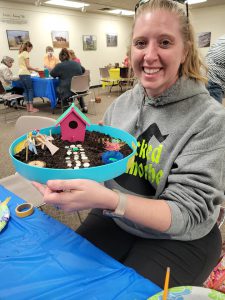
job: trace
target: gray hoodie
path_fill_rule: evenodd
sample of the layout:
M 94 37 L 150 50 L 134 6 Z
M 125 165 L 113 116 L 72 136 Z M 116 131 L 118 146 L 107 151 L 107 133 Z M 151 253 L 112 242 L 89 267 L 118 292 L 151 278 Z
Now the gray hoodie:
M 110 181 L 105 182 L 106 187 L 119 189 L 123 192 L 153 199 L 165 199 L 170 207 L 172 215 L 172 222 L 170 228 L 165 232 L 159 232 L 132 222 L 124 218 L 114 219 L 121 228 L 135 235 L 148 238 L 188 240 L 193 240 L 203 237 L 212 229 L 219 215 L 220 205 L 224 199 L 225 183 L 225 108 L 211 97 L 203 84 L 194 80 L 181 78 L 169 89 L 157 98 L 146 97 L 142 86 L 138 84 L 132 89 L 123 94 L 113 102 L 106 112 L 104 119 L 104 123 L 124 130 L 135 136 L 138 142 L 138 147 L 133 166 L 124 174 Z

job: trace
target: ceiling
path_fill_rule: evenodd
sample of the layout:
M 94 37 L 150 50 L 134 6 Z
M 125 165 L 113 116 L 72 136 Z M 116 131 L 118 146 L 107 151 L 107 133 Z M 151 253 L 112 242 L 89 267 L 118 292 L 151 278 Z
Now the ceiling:
M 84 2 L 90 4 L 90 6 L 85 10 L 88 12 L 97 12 L 99 13 L 104 12 L 105 7 L 106 8 L 113 9 L 119 9 L 134 10 L 135 4 L 139 1 L 137 0 L 86 0 L 82 1 L 76 0 L 78 2 Z M 191 9 L 194 8 L 208 7 L 210 6 L 221 5 L 225 4 L 225 0 L 207 0 L 207 2 L 199 4 L 191 5 Z M 42 6 L 46 6 L 45 1 L 48 1 L 46 0 L 9 0 L 6 2 L 13 2 L 27 4 L 35 5 L 35 1 L 37 3 L 38 1 L 42 2 Z M 67 1 L 71 1 L 73 0 L 69 0 Z

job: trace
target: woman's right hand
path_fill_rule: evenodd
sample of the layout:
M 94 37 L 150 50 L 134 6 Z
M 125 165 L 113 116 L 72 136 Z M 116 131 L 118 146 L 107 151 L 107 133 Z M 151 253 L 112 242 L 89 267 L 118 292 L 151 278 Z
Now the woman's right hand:
M 83 179 L 74 179 L 72 180 L 49 180 L 45 187 L 41 184 L 36 182 L 32 182 L 34 186 L 38 189 L 43 196 L 43 201 L 44 203 L 56 206 L 65 211 L 69 212 L 82 210 L 95 208 L 115 210 L 118 202 L 118 195 L 113 191 L 105 187 L 99 183 L 91 180 Z

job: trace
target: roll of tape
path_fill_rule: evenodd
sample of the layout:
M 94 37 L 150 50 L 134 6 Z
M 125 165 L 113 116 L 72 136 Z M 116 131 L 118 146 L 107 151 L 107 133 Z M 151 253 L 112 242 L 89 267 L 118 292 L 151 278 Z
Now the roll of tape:
M 34 212 L 34 208 L 32 204 L 28 203 L 23 203 L 25 204 L 18 205 L 15 210 L 17 216 L 21 218 L 22 218 L 26 217 L 30 215 Z

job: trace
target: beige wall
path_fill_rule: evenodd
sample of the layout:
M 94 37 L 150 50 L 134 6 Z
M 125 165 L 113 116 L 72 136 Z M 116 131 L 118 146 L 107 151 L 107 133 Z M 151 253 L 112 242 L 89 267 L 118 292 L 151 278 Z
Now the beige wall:
M 108 64 L 117 62 L 121 63 L 126 53 L 126 47 L 129 42 L 132 18 L 118 17 L 109 15 L 81 13 L 82 12 L 45 7 L 37 7 L 33 5 L 24 5 L 16 3 L 13 6 L 6 1 L 0 1 L 0 33 L 1 39 L 0 58 L 5 55 L 11 55 L 15 60 L 13 70 L 16 74 L 18 70 L 17 59 L 18 52 L 14 50 L 9 50 L 6 35 L 6 30 L 28 30 L 30 34 L 30 39 L 34 47 L 30 55 L 32 66 L 42 68 L 43 66 L 43 57 L 45 53 L 45 46 L 52 45 L 51 36 L 51 30 L 63 30 L 69 32 L 70 48 L 74 49 L 77 55 L 81 60 L 82 64 L 91 71 L 91 85 L 99 84 L 99 72 L 98 68 Z M 206 8 L 196 9 L 190 8 L 193 18 L 193 22 L 196 33 L 208 31 L 212 33 L 212 43 L 221 35 L 225 33 L 225 5 Z M 27 20 L 27 24 L 13 24 L 2 22 L 1 19 L 3 13 L 8 11 L 23 14 Z M 82 39 L 82 35 L 90 35 L 88 34 L 96 35 L 97 39 L 97 51 L 83 51 Z M 106 47 L 106 33 L 117 33 L 118 37 L 118 47 Z M 207 54 L 208 48 L 200 48 L 203 55 Z M 55 49 L 57 56 L 60 49 Z
M 91 85 L 99 84 L 99 68 L 111 63 L 122 62 L 126 54 L 126 48 L 129 42 L 132 18 L 112 16 L 111 15 L 80 13 L 82 12 L 51 8 L 42 6 L 38 7 L 31 5 L 23 5 L 15 3 L 12 9 L 9 8 L 13 6 L 5 1 L 0 1 L 0 33 L 1 39 L 0 58 L 6 54 L 16 59 L 12 70 L 16 73 L 18 69 L 17 61 L 18 51 L 14 50 L 9 50 L 6 34 L 6 30 L 28 30 L 30 35 L 30 40 L 34 46 L 30 54 L 30 61 L 32 66 L 36 67 L 43 68 L 43 57 L 45 53 L 45 46 L 52 45 L 51 34 L 51 30 L 61 30 L 69 32 L 69 36 L 70 48 L 75 50 L 75 52 L 80 59 L 85 68 L 91 70 Z M 8 11 L 23 14 L 28 24 L 13 24 L 1 22 L 3 13 Z M 97 51 L 83 51 L 82 35 L 91 35 L 97 36 Z M 117 33 L 118 37 L 118 47 L 106 47 L 106 33 Z M 60 49 L 55 49 L 55 52 L 58 56 Z
M 191 8 L 192 20 L 193 18 L 193 23 L 196 33 L 205 32 L 211 32 L 211 44 L 215 42 L 218 37 L 225 34 L 225 5 L 217 5 L 219 6 L 214 6 L 206 8 L 192 9 Z M 209 48 L 201 48 L 200 50 L 203 56 L 205 56 Z

